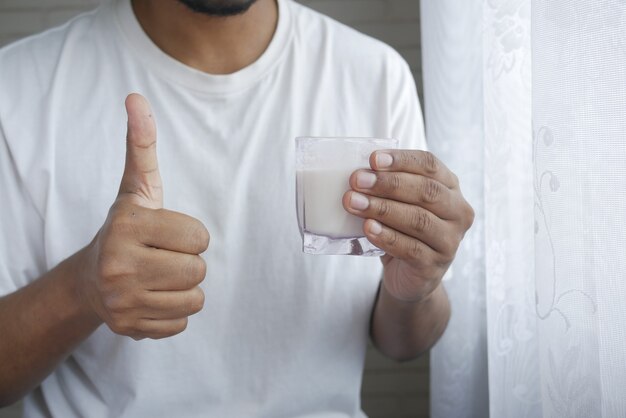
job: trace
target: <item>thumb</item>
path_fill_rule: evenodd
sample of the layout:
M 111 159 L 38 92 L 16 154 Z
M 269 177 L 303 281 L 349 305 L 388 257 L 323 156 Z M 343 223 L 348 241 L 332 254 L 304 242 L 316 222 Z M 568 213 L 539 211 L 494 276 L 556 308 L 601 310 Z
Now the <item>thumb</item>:
M 125 104 L 128 117 L 128 122 L 126 144 L 127 144 L 125 166 L 118 195 L 119 198 L 126 194 L 138 205 L 156 209 L 162 207 L 162 184 L 158 166 L 156 150 L 156 126 L 149 103 L 144 97 L 136 93 L 132 93 L 126 99 Z

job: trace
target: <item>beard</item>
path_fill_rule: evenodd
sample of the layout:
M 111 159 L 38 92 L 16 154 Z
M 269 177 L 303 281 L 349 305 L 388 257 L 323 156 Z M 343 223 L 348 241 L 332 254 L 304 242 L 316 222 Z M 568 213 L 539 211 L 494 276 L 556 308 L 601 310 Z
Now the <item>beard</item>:
M 186 6 L 194 12 L 204 14 L 211 16 L 221 16 L 221 17 L 237 15 L 246 12 L 256 0 L 177 0 Z

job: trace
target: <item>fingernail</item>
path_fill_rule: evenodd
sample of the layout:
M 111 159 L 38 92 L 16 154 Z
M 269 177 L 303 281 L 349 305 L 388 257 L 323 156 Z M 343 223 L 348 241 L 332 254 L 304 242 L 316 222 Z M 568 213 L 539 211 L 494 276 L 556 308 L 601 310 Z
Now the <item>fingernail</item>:
M 393 162 L 393 158 L 390 154 L 382 152 L 380 152 L 376 154 L 376 164 L 377 168 L 387 168 L 391 166 Z
M 362 194 L 353 192 L 351 195 L 350 200 L 350 207 L 355 210 L 364 210 L 368 208 L 369 204 L 369 200 L 363 195 Z
M 370 172 L 364 171 L 358 171 L 356 178 L 356 184 L 358 188 L 364 189 L 368 189 L 374 186 L 377 179 L 375 174 Z
M 369 226 L 369 230 L 371 234 L 375 235 L 379 235 L 382 231 L 382 226 L 379 222 L 375 221 L 371 221 Z

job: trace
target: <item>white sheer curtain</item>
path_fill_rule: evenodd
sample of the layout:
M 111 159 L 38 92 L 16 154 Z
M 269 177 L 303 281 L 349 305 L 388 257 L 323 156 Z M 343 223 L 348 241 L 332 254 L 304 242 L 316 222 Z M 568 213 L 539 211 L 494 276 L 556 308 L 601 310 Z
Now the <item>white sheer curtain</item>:
M 450 327 L 431 355 L 431 411 L 433 417 L 626 417 L 626 1 L 620 0 L 425 0 L 421 1 L 426 123 L 430 147 L 460 176 L 464 192 L 477 210 L 478 221 L 459 251 L 452 278 L 446 284 L 454 307 Z
M 485 296 L 485 253 L 483 189 L 484 167 L 483 95 L 482 82 L 482 30 L 479 23 L 482 19 L 482 5 L 478 1 L 458 0 L 421 0 L 421 13 L 423 66 L 426 129 L 430 148 L 460 177 L 465 196 L 474 208 L 476 215 L 474 226 L 467 234 L 457 254 L 452 276 L 445 284 L 453 307 L 452 317 L 447 331 L 438 345 L 431 353 L 431 412 L 433 416 L 448 417 L 467 417 L 468 409 L 484 416 L 488 410 L 486 313 Z

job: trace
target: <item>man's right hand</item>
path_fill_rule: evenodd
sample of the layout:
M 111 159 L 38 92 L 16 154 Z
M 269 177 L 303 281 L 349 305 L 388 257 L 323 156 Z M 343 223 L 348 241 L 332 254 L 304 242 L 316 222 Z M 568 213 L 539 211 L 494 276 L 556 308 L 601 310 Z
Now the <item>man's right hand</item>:
M 136 339 L 168 337 L 182 332 L 187 326 L 188 316 L 199 312 L 203 307 L 204 295 L 199 285 L 206 275 L 206 264 L 199 255 L 207 249 L 210 235 L 201 221 L 183 214 L 163 209 L 162 188 L 156 153 L 156 127 L 148 101 L 138 94 L 130 94 L 125 101 L 128 119 L 126 162 L 119 192 L 104 224 L 86 250 L 87 261 L 84 265 L 80 292 L 96 315 L 109 326 L 113 332 Z
M 139 95 L 131 94 L 126 101 L 128 125 L 126 162 L 119 192 L 104 224 L 90 244 L 78 251 L 32 282 L 16 291 L 0 298 L 0 359 L 12 359 L 0 362 L 0 408 L 13 403 L 40 384 L 79 344 L 104 322 L 116 333 L 139 339 L 168 337 L 184 331 L 189 316 L 202 310 L 205 295 L 198 286 L 204 278 L 207 266 L 199 255 L 208 248 L 209 234 L 200 221 L 185 215 L 162 209 L 162 187 L 156 158 L 156 127 L 147 101 Z

